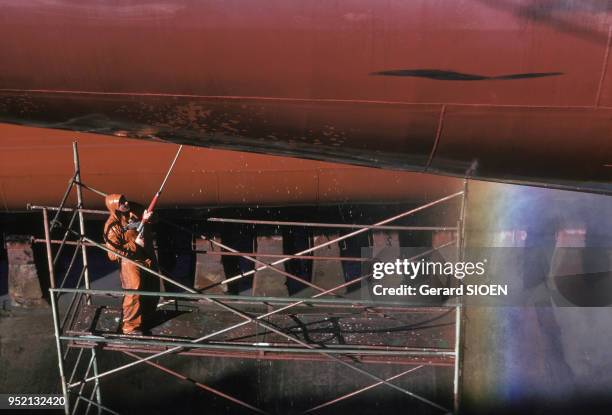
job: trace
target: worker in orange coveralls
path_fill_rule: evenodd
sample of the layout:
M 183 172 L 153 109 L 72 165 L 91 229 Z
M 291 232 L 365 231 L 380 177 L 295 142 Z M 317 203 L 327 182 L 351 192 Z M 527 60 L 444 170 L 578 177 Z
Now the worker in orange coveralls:
M 129 203 L 125 196 L 118 194 L 109 194 L 105 200 L 106 206 L 110 214 L 104 226 L 104 239 L 108 248 L 148 268 L 157 270 L 157 266 L 151 233 L 149 226 L 145 226 L 142 238 L 138 238 L 138 233 L 136 229 L 141 219 L 149 221 L 151 214 L 138 205 Z M 159 297 L 129 294 L 123 297 L 122 316 L 122 333 L 127 334 L 136 334 L 141 335 L 148 332 L 155 317 L 156 309 Z M 122 288 L 127 289 L 149 291 L 160 291 L 160 284 L 158 278 L 128 261 L 108 251 L 109 260 L 120 262 L 120 275 Z

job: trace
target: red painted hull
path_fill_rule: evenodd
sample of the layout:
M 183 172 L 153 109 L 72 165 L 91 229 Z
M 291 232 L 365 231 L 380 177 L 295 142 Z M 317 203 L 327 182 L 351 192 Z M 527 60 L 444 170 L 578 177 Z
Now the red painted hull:
M 219 147 L 462 176 L 467 173 L 483 179 L 574 186 L 583 190 L 608 189 L 612 178 L 612 94 L 610 9 L 606 2 L 582 0 L 375 1 L 307 2 L 187 1 L 162 3 L 145 0 L 126 2 L 26 2 L 6 0 L 0 6 L 3 23 L 0 27 L 0 120 L 4 122 Z

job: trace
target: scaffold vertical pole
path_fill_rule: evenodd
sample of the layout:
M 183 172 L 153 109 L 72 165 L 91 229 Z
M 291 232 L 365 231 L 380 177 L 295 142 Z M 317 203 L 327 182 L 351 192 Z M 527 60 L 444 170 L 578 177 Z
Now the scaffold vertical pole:
M 46 250 L 48 263 L 48 267 L 50 283 L 50 288 L 56 288 L 54 271 L 53 260 L 53 255 L 51 245 L 50 227 L 49 225 L 48 212 L 46 208 L 43 208 L 42 213 L 43 211 L 43 217 L 45 238 Z
M 455 357 L 453 383 L 453 413 L 457 415 L 460 411 L 461 384 L 462 356 L 461 350 L 462 344 L 463 318 L 463 298 L 458 296 L 455 309 Z M 465 220 L 467 203 L 468 187 L 468 179 L 464 177 L 463 186 L 463 191 L 461 199 L 459 217 L 457 229 L 457 261 L 463 261 L 465 254 Z
M 50 290 L 50 299 L 52 310 L 52 316 L 54 327 L 54 334 L 56 345 L 58 364 L 63 397 L 64 397 L 64 414 L 69 415 L 70 413 L 70 406 L 65 375 L 64 372 L 64 363 L 59 330 L 59 318 L 55 295 L 57 294 L 54 291 Z M 49 275 L 51 289 L 55 288 L 55 280 L 53 262 L 53 256 L 51 248 L 51 244 L 49 224 L 48 213 L 46 207 L 43 210 L 43 216 L 46 245 L 46 250 Z
M 64 371 L 64 365 L 62 349 L 59 330 L 58 311 L 55 297 L 56 293 L 51 292 L 50 298 L 51 302 L 55 337 L 59 370 L 60 374 L 60 378 L 62 389 L 62 393 L 64 397 L 64 411 L 66 415 L 70 415 L 69 404 L 70 406 L 65 376 Z
M 81 239 L 85 233 L 85 228 L 84 215 L 82 209 L 84 208 L 81 184 L 81 177 L 80 162 L 77 143 L 76 140 L 73 144 L 74 178 L 76 183 L 77 205 Z M 90 279 L 87 255 L 87 248 L 86 244 L 81 244 L 82 264 L 84 271 L 84 283 L 86 289 L 90 289 Z M 96 400 L 99 405 L 102 405 L 100 385 L 98 379 L 96 379 L 94 387 L 96 391 Z M 98 369 L 96 353 L 96 349 L 95 347 L 91 349 L 92 354 L 94 375 L 98 375 Z M 91 305 L 91 297 L 87 295 L 87 304 Z M 98 414 L 102 413 L 101 407 L 98 405 Z

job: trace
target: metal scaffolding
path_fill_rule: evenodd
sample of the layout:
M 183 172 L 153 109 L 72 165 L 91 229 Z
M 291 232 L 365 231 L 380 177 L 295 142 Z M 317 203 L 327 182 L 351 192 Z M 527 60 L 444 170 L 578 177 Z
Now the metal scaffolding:
M 294 254 L 262 254 L 255 252 L 240 252 L 225 244 L 203 235 L 192 235 L 208 241 L 221 250 L 206 254 L 239 256 L 254 263 L 255 268 L 199 290 L 185 285 L 164 274 L 114 252 L 117 256 L 183 291 L 178 293 L 129 290 L 92 290 L 87 253 L 89 248 L 111 252 L 104 244 L 86 235 L 84 214 L 108 214 L 104 211 L 86 209 L 83 205 L 83 189 L 105 197 L 104 192 L 88 186 L 82 181 L 77 143 L 73 143 L 74 173 L 58 207 L 30 206 L 42 211 L 45 235 L 46 248 L 50 281 L 50 294 L 59 372 L 66 414 L 87 413 L 93 408 L 99 413 L 118 413 L 103 404 L 102 379 L 140 364 L 148 365 L 255 412 L 267 413 L 262 409 L 153 361 L 166 355 L 177 354 L 188 356 L 218 356 L 245 359 L 296 360 L 321 360 L 334 362 L 356 372 L 372 381 L 369 385 L 308 409 L 303 413 L 310 413 L 380 386 L 388 387 L 444 413 L 451 412 L 448 408 L 392 382 L 429 365 L 446 366 L 453 370 L 453 412 L 458 413 L 460 403 L 461 351 L 463 311 L 460 297 L 455 299 L 452 304 L 433 307 L 417 306 L 399 302 L 386 302 L 344 298 L 337 291 L 368 280 L 372 274 L 366 274 L 327 290 L 276 266 L 292 259 L 301 258 L 314 261 L 335 259 L 345 261 L 364 262 L 367 258 L 326 257 L 313 255 L 317 250 L 374 229 L 382 230 L 451 231 L 456 234 L 455 239 L 410 258 L 414 260 L 454 244 L 458 261 L 463 257 L 467 192 L 467 180 L 463 190 L 370 225 L 267 221 L 209 218 L 210 221 L 247 223 L 257 225 L 297 226 L 354 229 L 348 233 Z M 305 306 L 312 312 L 324 313 L 350 310 L 349 318 L 358 319 L 364 313 L 381 318 L 372 324 L 382 324 L 390 313 L 402 319 L 420 313 L 427 313 L 450 320 L 454 326 L 453 348 L 399 346 L 392 344 L 374 344 L 365 333 L 363 343 L 322 345 L 287 329 L 282 323 L 286 312 L 304 313 Z M 97 306 L 95 298 L 120 298 L 126 294 L 163 297 L 166 301 L 157 306 L 161 312 L 171 303 L 177 308 L 179 303 L 214 309 L 231 319 L 208 320 L 190 339 L 172 337 L 119 335 L 111 331 L 88 332 L 82 323 Z M 319 291 L 310 298 L 222 295 L 206 294 L 210 288 L 247 277 L 265 268 Z M 388 225 L 397 220 L 460 197 L 460 212 L 456 227 L 414 227 Z M 132 357 L 133 361 L 103 372 L 98 369 L 98 350 L 111 350 Z M 354 363 L 394 365 L 403 368 L 400 372 L 384 379 Z M 59 258 L 66 246 L 74 246 L 74 251 L 62 277 L 56 272 Z M 77 204 L 73 209 L 66 205 L 73 188 L 76 192 Z M 73 288 L 66 287 L 70 276 L 78 270 L 78 277 Z M 63 295 L 71 299 L 66 307 L 60 307 L 60 299 Z M 65 224 L 59 221 L 62 212 L 70 214 Z M 116 322 L 116 315 L 107 310 L 107 320 Z M 53 231 L 63 231 L 62 238 L 52 239 Z M 177 229 L 192 233 L 189 229 L 174 225 Z M 245 336 L 227 337 L 231 333 L 240 333 Z M 261 260 L 265 258 L 276 259 L 270 263 Z M 247 338 L 251 340 L 239 341 L 234 338 Z M 53 219 L 49 219 L 49 212 L 54 212 Z M 80 256 L 81 269 L 76 265 Z M 78 217 L 78 229 L 74 228 Z

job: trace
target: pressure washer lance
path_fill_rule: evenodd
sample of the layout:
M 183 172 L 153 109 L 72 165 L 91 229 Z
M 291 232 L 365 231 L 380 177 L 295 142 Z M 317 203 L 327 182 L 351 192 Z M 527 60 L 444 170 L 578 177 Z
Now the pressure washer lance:
M 139 225 L 137 229 L 138 235 L 135 242 L 140 246 L 144 246 L 143 233 L 144 227 L 148 221 L 149 217 L 153 212 L 156 204 L 173 169 L 182 149 L 183 145 L 180 145 L 172 163 L 159 189 L 153 198 L 148 207 L 145 211 Z

